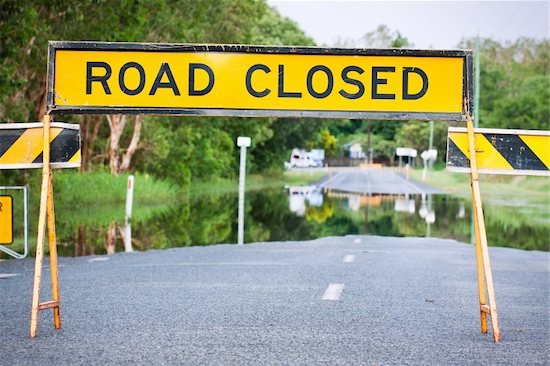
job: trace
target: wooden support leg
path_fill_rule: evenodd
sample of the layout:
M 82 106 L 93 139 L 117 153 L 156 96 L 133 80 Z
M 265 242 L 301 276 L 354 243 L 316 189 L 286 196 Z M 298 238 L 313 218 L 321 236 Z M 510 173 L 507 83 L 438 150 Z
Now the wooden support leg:
M 37 334 L 37 327 L 40 296 L 40 290 L 43 266 L 44 246 L 44 239 L 46 223 L 47 209 L 47 203 L 50 180 L 50 146 L 49 142 L 50 136 L 50 116 L 44 116 L 43 137 L 43 160 L 42 179 L 41 192 L 36 249 L 35 266 L 34 275 L 31 313 L 30 336 L 35 338 Z
M 487 305 L 486 295 L 485 276 L 483 265 L 482 253 L 481 249 L 478 224 L 476 211 L 474 208 L 474 229 L 475 233 L 476 253 L 477 270 L 478 278 L 478 287 L 480 310 L 481 333 L 487 333 L 487 315 L 481 308 Z
M 482 332 L 483 332 L 484 314 L 490 314 L 493 333 L 494 342 L 500 342 L 501 338 L 495 297 L 487 241 L 482 205 L 477 168 L 474 131 L 472 120 L 468 120 L 467 123 L 470 156 L 471 180 L 472 198 L 474 210 L 476 241 L 476 250 L 478 270 L 478 282 L 480 297 L 480 308 Z M 489 300 L 489 306 L 481 303 L 485 300 L 485 290 L 482 281 L 485 280 L 485 284 L 487 288 L 487 293 Z M 483 272 L 483 279 L 480 272 Z
M 54 325 L 57 330 L 61 328 L 60 308 L 59 303 L 60 299 L 59 295 L 58 274 L 57 255 L 56 236 L 55 225 L 54 204 L 53 193 L 52 176 L 50 170 L 49 179 L 49 184 L 47 206 L 47 216 L 49 244 L 50 268 L 52 291 L 52 301 L 58 304 L 53 307 L 54 321 Z
M 51 119 L 49 115 L 44 116 L 43 137 L 43 163 L 41 193 L 39 215 L 34 276 L 31 313 L 30 336 L 36 338 L 38 323 L 38 311 L 53 308 L 54 316 L 54 325 L 56 329 L 61 328 L 59 301 L 58 271 L 54 207 L 52 177 L 50 166 L 50 125 Z M 52 300 L 40 304 L 40 291 L 43 268 L 44 244 L 46 225 L 48 229 L 48 237 L 50 257 L 50 268 L 52 288 Z

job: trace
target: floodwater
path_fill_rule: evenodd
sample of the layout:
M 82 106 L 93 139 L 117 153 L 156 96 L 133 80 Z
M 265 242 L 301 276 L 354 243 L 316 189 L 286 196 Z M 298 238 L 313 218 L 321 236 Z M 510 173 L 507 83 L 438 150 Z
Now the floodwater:
M 283 187 L 247 192 L 245 203 L 245 242 L 310 240 L 321 237 L 360 234 L 403 237 L 430 237 L 452 239 L 470 244 L 472 232 L 472 213 L 470 200 L 445 194 L 423 195 L 363 195 L 321 190 L 313 186 L 297 187 Z M 237 210 L 238 198 L 236 193 L 205 194 L 184 198 L 175 203 L 137 209 L 146 210 L 147 214 L 136 219 L 127 227 L 124 221 L 94 224 L 93 220 L 82 221 L 77 213 L 58 214 L 57 223 L 59 254 L 65 256 L 74 256 L 157 249 L 198 245 L 206 245 L 237 242 Z M 531 216 L 524 220 L 518 219 L 517 201 L 503 201 L 484 205 L 485 217 L 489 245 L 506 246 L 530 250 L 548 250 L 549 218 Z M 123 238 L 131 234 L 131 247 Z M 537 207 L 526 207 L 536 213 Z M 34 228 L 31 228 L 31 241 L 34 236 Z M 8 258 L 2 252 L 0 258 Z

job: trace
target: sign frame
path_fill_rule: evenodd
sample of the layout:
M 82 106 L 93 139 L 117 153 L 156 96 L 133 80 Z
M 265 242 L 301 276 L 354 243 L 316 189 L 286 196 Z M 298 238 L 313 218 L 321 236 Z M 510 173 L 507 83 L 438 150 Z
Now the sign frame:
M 472 117 L 473 109 L 473 56 L 471 50 L 435 50 L 333 48 L 290 46 L 264 46 L 240 45 L 140 43 L 101 42 L 79 41 L 49 41 L 48 52 L 47 97 L 47 114 L 57 115 L 72 114 L 142 114 L 167 115 L 258 117 L 296 117 L 356 119 L 399 120 L 425 120 L 466 121 Z M 227 53 L 283 55 L 367 56 L 460 58 L 464 59 L 462 74 L 462 108 L 461 113 L 448 112 L 370 111 L 283 109 L 251 109 L 196 107 L 191 108 L 155 107 L 93 106 L 85 105 L 71 106 L 55 105 L 55 66 L 57 50 L 144 52 L 197 53 Z

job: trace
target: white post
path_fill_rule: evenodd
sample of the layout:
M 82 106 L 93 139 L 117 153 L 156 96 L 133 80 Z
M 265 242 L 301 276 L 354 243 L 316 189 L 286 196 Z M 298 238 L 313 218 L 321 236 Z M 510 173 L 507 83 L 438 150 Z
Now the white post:
M 128 252 L 134 251 L 131 244 L 131 225 L 130 220 L 132 213 L 133 196 L 134 186 L 134 175 L 128 176 L 127 191 L 126 199 L 125 222 L 125 232 L 124 239 L 125 251 Z
M 237 138 L 237 145 L 241 148 L 240 155 L 240 162 L 239 185 L 238 212 L 238 244 L 240 245 L 244 244 L 244 206 L 245 186 L 246 164 L 246 149 L 250 146 L 251 142 L 250 137 L 241 137 L 243 136 Z
M 423 167 L 422 180 L 425 181 L 426 181 L 427 171 L 428 166 L 427 161 L 428 160 L 423 160 Z

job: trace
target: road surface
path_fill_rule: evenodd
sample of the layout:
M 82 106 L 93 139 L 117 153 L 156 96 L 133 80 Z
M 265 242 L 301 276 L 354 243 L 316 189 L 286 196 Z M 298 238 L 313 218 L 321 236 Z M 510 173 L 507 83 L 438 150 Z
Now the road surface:
M 331 176 L 327 176 L 316 184 L 322 188 L 354 193 L 365 194 L 435 194 L 443 192 L 429 185 L 407 178 L 404 174 L 380 169 L 365 169 L 361 170 L 357 170 L 348 172 L 336 172 Z
M 307 242 L 265 243 L 184 248 L 76 258 L 60 258 L 60 277 L 63 330 L 53 330 L 51 310 L 41 312 L 38 338 L 30 339 L 28 334 L 33 266 L 33 259 L 0 261 L 0 365 L 7 365 L 316 365 L 386 365 L 390 364 L 463 365 L 491 364 L 508 365 L 548 365 L 550 361 L 549 290 L 549 254 L 494 247 L 490 250 L 503 339 L 502 343 L 494 344 L 490 335 L 480 334 L 474 247 L 451 240 L 365 236 L 327 237 Z M 42 301 L 49 300 L 45 286 Z

